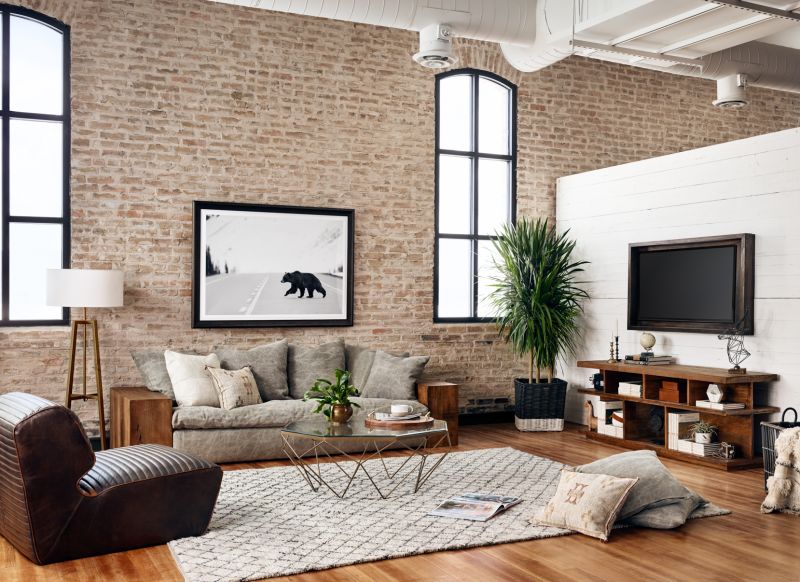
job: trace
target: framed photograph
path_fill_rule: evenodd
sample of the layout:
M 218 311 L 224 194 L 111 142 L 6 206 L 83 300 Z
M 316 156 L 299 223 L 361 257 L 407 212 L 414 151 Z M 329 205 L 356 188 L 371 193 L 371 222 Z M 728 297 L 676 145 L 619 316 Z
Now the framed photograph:
M 193 207 L 193 265 L 192 324 L 194 328 L 229 327 L 353 326 L 353 288 L 354 210 L 195 201 Z

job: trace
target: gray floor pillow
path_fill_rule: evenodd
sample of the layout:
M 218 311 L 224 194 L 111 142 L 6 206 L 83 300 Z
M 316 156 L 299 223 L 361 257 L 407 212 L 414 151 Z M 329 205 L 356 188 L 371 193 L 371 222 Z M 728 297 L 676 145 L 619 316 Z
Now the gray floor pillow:
M 429 360 L 429 356 L 418 356 L 402 357 L 394 356 L 378 349 L 375 355 L 374 360 L 365 384 L 361 392 L 362 396 L 368 398 L 382 398 L 408 400 L 416 400 L 416 383 L 421 376 L 425 366 Z
M 317 379 L 322 378 L 333 380 L 335 369 L 345 369 L 345 363 L 344 344 L 343 340 L 337 340 L 318 346 L 304 346 L 289 344 L 288 349 L 288 385 L 291 398 L 301 399 L 306 391 L 310 390 Z
M 678 527 L 684 524 L 692 513 L 699 507 L 704 505 L 708 502 L 695 492 L 690 491 L 689 496 L 676 502 L 644 510 L 626 519 L 622 523 L 633 526 L 660 529 L 670 529 Z
M 253 375 L 261 397 L 263 401 L 289 399 L 289 392 L 287 375 L 288 353 L 288 341 L 285 339 L 248 350 L 240 350 L 228 348 L 221 348 L 216 350 L 217 355 L 219 356 L 222 368 L 228 370 L 237 370 L 249 366 Z
M 639 479 L 627 498 L 623 507 L 619 513 L 618 519 L 623 520 L 645 510 L 675 503 L 689 498 L 693 493 L 679 482 L 658 459 L 654 451 L 642 450 L 618 454 L 575 468 L 577 472 L 597 474 L 605 474 L 613 476 Z

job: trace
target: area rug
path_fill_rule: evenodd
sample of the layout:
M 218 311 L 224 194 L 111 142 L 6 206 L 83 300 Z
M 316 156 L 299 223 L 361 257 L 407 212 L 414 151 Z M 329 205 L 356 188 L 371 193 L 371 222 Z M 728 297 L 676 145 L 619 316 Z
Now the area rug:
M 295 467 L 225 472 L 219 497 L 209 529 L 204 535 L 170 542 L 169 547 L 184 577 L 190 582 L 220 582 L 254 580 L 383 559 L 440 551 L 567 535 L 572 532 L 556 528 L 532 525 L 527 522 L 553 496 L 563 464 L 509 448 L 494 448 L 450 454 L 417 494 L 412 493 L 413 479 L 403 485 L 387 500 L 382 500 L 361 473 L 342 500 L 325 488 L 314 494 Z M 440 502 L 454 495 L 469 492 L 495 493 L 522 497 L 523 502 L 487 522 L 478 522 L 427 516 Z M 709 505 L 693 514 L 692 518 L 726 514 L 726 510 Z M 379 475 L 380 460 L 373 460 L 367 465 L 372 475 Z M 325 478 L 344 477 L 335 467 L 329 466 Z M 404 458 L 387 459 L 390 470 L 402 462 Z

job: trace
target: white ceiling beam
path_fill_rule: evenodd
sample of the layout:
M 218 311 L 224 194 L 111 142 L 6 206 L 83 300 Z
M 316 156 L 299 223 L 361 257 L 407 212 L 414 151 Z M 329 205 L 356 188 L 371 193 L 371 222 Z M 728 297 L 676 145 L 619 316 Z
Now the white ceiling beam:
M 730 6 L 736 8 L 774 17 L 800 22 L 800 14 L 793 12 L 797 7 L 787 10 L 765 5 L 754 2 L 739 0 L 704 0 L 719 5 Z
M 661 48 L 658 52 L 669 53 L 690 47 L 712 39 L 717 38 L 740 31 L 761 23 L 772 19 L 772 17 L 764 15 L 754 15 L 753 17 L 713 30 L 708 31 L 690 38 L 686 38 Z
M 653 24 L 653 25 L 622 35 L 611 40 L 610 44 L 614 46 L 635 40 L 661 30 L 669 28 L 675 25 L 698 17 L 707 13 L 724 9 L 724 7 L 709 3 L 698 7 L 693 10 L 679 14 L 662 21 Z

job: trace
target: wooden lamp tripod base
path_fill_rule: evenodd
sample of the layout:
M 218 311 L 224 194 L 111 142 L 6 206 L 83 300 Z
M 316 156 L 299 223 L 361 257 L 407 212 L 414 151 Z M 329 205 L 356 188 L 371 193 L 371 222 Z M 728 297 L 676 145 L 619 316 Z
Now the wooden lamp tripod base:
M 87 309 L 83 307 L 83 319 L 71 321 L 71 329 L 70 352 L 68 363 L 68 374 L 66 384 L 66 407 L 71 409 L 72 402 L 76 400 L 96 400 L 98 409 L 101 449 L 105 450 L 107 446 L 105 428 L 103 393 L 100 356 L 100 350 L 97 321 L 96 319 L 87 319 Z M 83 343 L 82 356 L 83 360 L 82 375 L 82 393 L 74 393 L 74 382 L 78 332 L 80 326 L 83 330 L 82 337 Z M 87 359 L 88 337 L 91 329 L 93 346 L 93 359 L 96 388 L 94 393 L 87 393 Z

